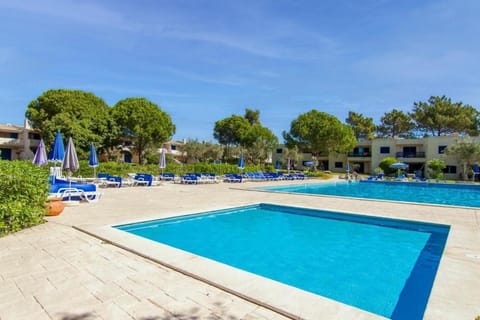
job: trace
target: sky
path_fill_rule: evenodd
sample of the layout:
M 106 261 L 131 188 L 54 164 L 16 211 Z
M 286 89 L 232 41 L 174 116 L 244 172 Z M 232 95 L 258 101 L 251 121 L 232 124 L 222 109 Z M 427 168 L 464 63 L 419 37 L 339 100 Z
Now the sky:
M 290 129 L 290 123 L 300 115 L 314 109 L 334 115 L 344 123 L 350 110 L 371 118 L 378 124 L 382 115 L 396 108 L 408 112 L 412 110 L 414 102 L 427 101 L 430 96 L 443 96 L 480 108 L 480 25 L 478 21 L 480 1 L 474 0 L 290 0 L 208 0 L 139 0 L 135 1 L 119 0 L 0 0 L 0 124 L 10 123 L 22 126 L 27 105 L 48 89 L 76 89 L 90 92 L 103 99 L 110 106 L 127 97 L 145 97 L 169 114 L 176 127 L 175 139 L 197 139 L 201 141 L 214 141 L 213 130 L 215 122 L 235 114 L 243 115 L 246 108 L 260 111 L 260 122 L 272 130 L 282 143 L 282 132 Z

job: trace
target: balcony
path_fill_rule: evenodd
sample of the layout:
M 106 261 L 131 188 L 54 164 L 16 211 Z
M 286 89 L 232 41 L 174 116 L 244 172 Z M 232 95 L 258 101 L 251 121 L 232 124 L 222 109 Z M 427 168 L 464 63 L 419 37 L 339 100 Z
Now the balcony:
M 348 153 L 348 157 L 358 158 L 363 157 L 371 157 L 371 153 L 369 152 L 350 152 L 352 153 Z
M 2 146 L 6 146 L 10 147 L 19 146 L 21 145 L 21 143 L 20 139 L 14 138 L 10 138 L 0 137 L 0 145 Z
M 396 158 L 425 158 L 425 152 L 396 152 Z

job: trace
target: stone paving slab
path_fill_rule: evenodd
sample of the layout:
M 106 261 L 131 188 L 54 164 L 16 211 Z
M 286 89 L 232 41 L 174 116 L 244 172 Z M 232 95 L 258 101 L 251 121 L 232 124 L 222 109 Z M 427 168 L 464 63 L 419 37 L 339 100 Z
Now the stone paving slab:
M 229 184 L 202 185 L 198 186 L 164 183 L 158 187 L 109 189 L 101 190 L 104 194 L 98 203 L 69 207 L 59 216 L 47 218 L 47 223 L 0 238 L 0 319 L 60 319 L 64 320 L 79 319 L 186 319 L 286 319 L 279 314 L 174 271 L 74 229 L 72 226 L 95 229 L 110 225 L 224 208 L 263 202 L 334 210 L 447 224 L 452 226 L 449 237 L 425 315 L 425 319 L 474 319 L 480 312 L 480 260 L 470 256 L 480 253 L 480 218 L 478 210 L 392 203 L 323 197 L 275 194 L 232 189 Z M 234 186 L 242 188 L 264 185 L 261 183 L 247 183 Z M 348 319 L 352 317 L 339 311 L 335 318 Z M 332 304 L 330 308 L 335 312 L 338 304 Z M 330 319 L 317 314 L 316 319 Z M 274 299 L 276 292 L 268 292 Z

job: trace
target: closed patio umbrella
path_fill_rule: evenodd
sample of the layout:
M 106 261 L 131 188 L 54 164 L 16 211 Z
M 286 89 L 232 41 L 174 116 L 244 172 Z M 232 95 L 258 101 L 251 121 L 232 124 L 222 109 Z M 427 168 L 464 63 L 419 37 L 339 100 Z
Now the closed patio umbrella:
M 54 143 L 48 158 L 49 161 L 58 162 L 62 162 L 65 154 L 64 144 L 63 141 L 62 136 L 59 130 L 58 130 L 55 137 Z
M 90 146 L 89 160 L 88 164 L 89 166 L 94 168 L 94 179 L 96 176 L 96 167 L 98 167 L 99 163 L 98 158 L 95 147 L 93 143 L 91 143 Z
M 57 131 L 52 148 L 49 155 L 48 160 L 54 162 L 54 167 L 50 167 L 50 178 L 54 180 L 56 177 L 60 177 L 62 175 L 61 173 L 61 169 L 56 166 L 57 162 L 62 162 L 65 154 L 64 147 L 63 139 L 61 134 L 59 130 L 57 130 Z
M 47 164 L 48 160 L 47 161 L 47 156 L 43 139 L 41 139 L 35 153 L 34 157 L 32 161 L 33 164 L 39 166 L 43 166 Z
M 71 188 L 71 177 L 72 173 L 76 171 L 80 168 L 78 159 L 73 141 L 71 137 L 69 137 L 65 151 L 65 156 L 63 160 L 62 167 L 63 170 L 67 171 L 67 175 L 70 186 Z M 69 201 L 71 200 L 69 197 Z
M 239 159 L 238 166 L 239 169 L 242 170 L 245 168 L 244 158 L 243 154 L 241 154 Z
M 280 170 L 281 166 L 281 161 L 282 160 L 278 159 L 276 161 L 275 167 L 276 171 Z
M 165 148 L 161 148 L 161 151 L 159 161 L 159 167 L 161 170 L 162 177 L 163 179 L 164 170 L 166 167 L 166 161 Z

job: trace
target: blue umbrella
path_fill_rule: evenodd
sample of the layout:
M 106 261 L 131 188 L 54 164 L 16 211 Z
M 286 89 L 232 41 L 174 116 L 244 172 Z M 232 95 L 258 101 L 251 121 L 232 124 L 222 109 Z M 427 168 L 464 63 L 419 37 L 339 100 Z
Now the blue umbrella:
M 277 171 L 280 170 L 281 166 L 281 162 L 280 159 L 277 159 L 276 161 L 275 168 Z
M 43 140 L 42 138 L 37 148 L 32 162 L 33 164 L 38 166 L 42 166 L 46 165 L 48 161 L 47 158 L 45 147 Z
M 90 146 L 89 162 L 88 163 L 89 166 L 94 168 L 94 177 L 96 177 L 96 167 L 98 167 L 99 163 L 95 147 L 93 143 L 91 143 Z
M 243 154 L 241 154 L 239 160 L 238 164 L 238 168 L 242 170 L 246 167 L 245 166 Z
M 57 131 L 52 150 L 51 151 L 48 159 L 49 161 L 58 162 L 62 162 L 65 155 L 65 152 L 63 140 L 60 131 Z
M 161 152 L 159 162 L 159 167 L 161 168 L 162 172 L 162 178 L 163 176 L 164 170 L 166 167 L 166 163 L 165 148 L 161 148 Z

